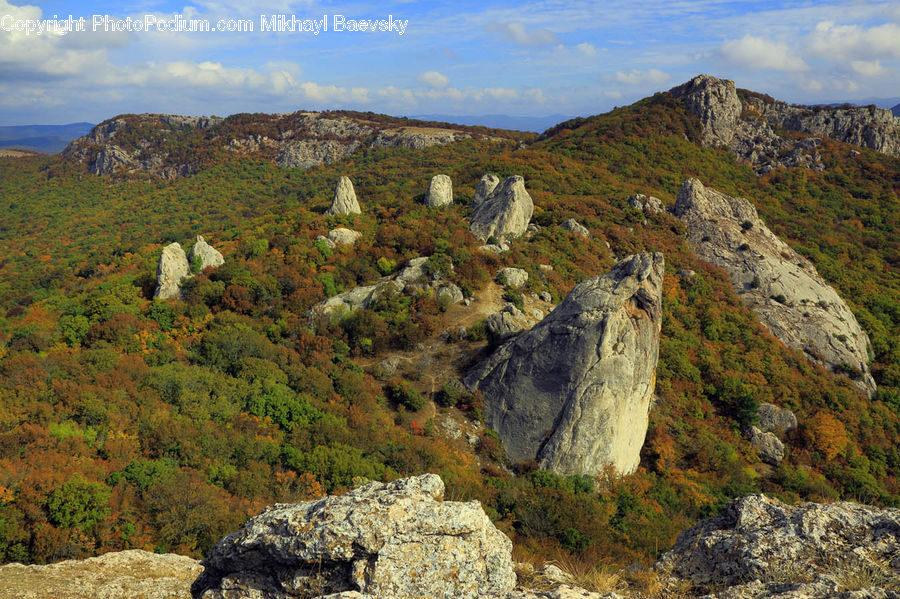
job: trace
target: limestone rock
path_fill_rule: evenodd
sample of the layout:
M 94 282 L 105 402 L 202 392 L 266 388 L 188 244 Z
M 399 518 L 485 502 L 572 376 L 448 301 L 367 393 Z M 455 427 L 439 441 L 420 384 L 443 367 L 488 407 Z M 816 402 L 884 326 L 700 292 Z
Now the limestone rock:
M 652 196 L 648 196 L 644 194 L 637 194 L 628 198 L 628 204 L 633 208 L 651 214 L 657 214 L 664 211 L 664 207 L 660 199 Z
M 576 233 L 586 238 L 591 238 L 590 232 L 588 229 L 574 219 L 568 219 L 560 225 L 563 229 Z
M 538 460 L 540 467 L 564 474 L 595 474 L 608 465 L 621 474 L 633 473 L 639 462 L 639 452 L 644 441 L 655 380 L 662 312 L 661 296 L 664 265 L 662 254 L 637 254 L 620 261 L 607 275 L 594 277 L 577 284 L 561 304 L 532 329 L 505 343 L 467 375 L 464 381 L 469 390 L 483 392 L 486 421 L 498 433 L 512 461 Z
M 673 549 L 657 561 L 657 568 L 700 585 L 732 586 L 780 574 L 791 583 L 791 572 L 807 581 L 819 574 L 834 575 L 839 569 L 859 565 L 896 577 L 900 575 L 900 509 L 883 509 L 846 502 L 826 504 L 808 503 L 792 507 L 763 495 L 751 495 L 732 502 L 724 508 L 719 516 L 702 521 L 680 534 Z
M 525 188 L 524 179 L 520 176 L 512 176 L 502 181 L 487 198 L 472 211 L 470 229 L 477 238 L 484 241 L 494 237 L 501 241 L 508 239 L 519 237 L 524 234 L 532 216 L 534 207 L 533 201 Z
M 183 556 L 171 554 L 156 554 L 138 550 L 105 553 L 101 556 L 80 560 L 69 560 L 47 565 L 24 565 L 16 563 L 0 566 L 0 597 L 23 599 L 117 599 L 140 597 L 146 599 L 190 599 L 190 583 L 201 573 L 202 568 L 196 560 Z
M 458 303 L 464 301 L 464 296 L 462 290 L 456 285 L 452 283 L 443 283 L 437 287 L 435 294 L 436 298 L 444 305 Z
M 332 230 L 328 233 L 327 239 L 336 245 L 354 245 L 361 235 L 361 233 L 350 229 L 339 227 Z
M 218 267 L 224 264 L 224 259 L 221 253 L 206 242 L 203 236 L 197 236 L 196 242 L 191 248 L 189 256 L 189 263 L 193 262 L 195 256 L 199 257 L 201 266 L 200 267 L 201 272 L 208 267 Z
M 471 208 L 474 209 L 482 203 L 488 198 L 498 185 L 500 182 L 500 178 L 493 174 L 485 174 L 482 177 L 476 187 L 475 194 L 471 203 Z
M 157 287 L 153 297 L 161 299 L 181 299 L 182 293 L 179 285 L 182 280 L 190 276 L 190 266 L 186 255 L 179 243 L 173 242 L 163 249 L 157 269 Z
M 434 176 L 431 180 L 425 198 L 425 205 L 431 207 L 441 207 L 453 204 L 452 181 L 450 177 L 444 174 L 440 174 Z
M 787 346 L 803 351 L 809 359 L 832 370 L 858 372 L 854 382 L 871 396 L 875 390 L 875 384 L 869 370 L 867 352 L 869 340 L 849 308 L 833 289 L 819 276 L 811 262 L 802 257 L 769 230 L 749 200 L 731 197 L 706 187 L 697 179 L 689 179 L 682 185 L 673 213 L 687 225 L 687 239 L 694 251 L 701 259 L 726 270 L 736 291 L 770 331 Z
M 424 596 L 437 599 L 473 599 L 481 595 L 507 595 L 516 584 L 511 559 L 512 542 L 495 527 L 477 502 L 443 502 L 444 484 L 437 475 L 427 474 L 386 484 L 372 483 L 343 495 L 297 504 L 276 504 L 250 520 L 242 529 L 219 540 L 203 563 L 206 569 L 191 587 L 195 599 L 223 599 L 237 596 L 288 599 L 307 594 L 324 595 L 357 591 L 372 599 L 419 599 Z
M 780 441 L 776 435 L 770 432 L 764 432 L 754 426 L 750 428 L 749 437 L 750 444 L 757 449 L 762 460 L 767 463 L 774 466 L 781 462 L 785 455 L 785 449 L 784 444 Z
M 336 162 L 360 150 L 362 144 L 355 140 L 347 143 L 335 140 L 301 140 L 284 143 L 274 161 L 281 166 L 288 168 L 308 169 L 320 165 Z
M 504 342 L 524 330 L 525 326 L 521 323 L 521 319 L 509 312 L 502 311 L 490 315 L 485 321 L 485 326 L 489 337 L 496 342 Z
M 758 411 L 759 422 L 758 423 L 760 430 L 767 432 L 773 432 L 784 433 L 796 429 L 798 425 L 797 418 L 793 412 L 770 403 L 760 403 Z
M 326 213 L 330 215 L 341 214 L 360 214 L 361 212 L 359 204 L 352 183 L 348 177 L 342 176 L 338 181 L 336 185 L 332 204 Z
M 742 108 L 736 89 L 732 81 L 720 79 L 706 75 L 699 75 L 688 82 L 670 90 L 671 96 L 683 100 L 688 110 L 699 118 L 703 128 L 702 133 L 704 143 L 708 145 L 729 145 L 738 126 Z
M 519 288 L 523 286 L 527 283 L 529 277 L 528 272 L 523 269 L 511 267 L 507 267 L 499 270 L 497 277 L 499 281 L 505 281 L 505 285 L 515 288 Z

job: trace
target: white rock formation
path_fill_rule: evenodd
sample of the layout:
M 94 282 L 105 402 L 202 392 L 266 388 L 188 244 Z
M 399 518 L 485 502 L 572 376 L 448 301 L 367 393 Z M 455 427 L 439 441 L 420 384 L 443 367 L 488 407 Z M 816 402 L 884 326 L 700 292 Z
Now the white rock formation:
M 332 204 L 326 213 L 330 215 L 341 214 L 360 214 L 361 210 L 351 180 L 345 176 L 341 176 L 336 185 Z
M 328 232 L 327 239 L 336 245 L 354 245 L 362 234 L 358 232 L 350 229 L 338 227 Z
M 631 207 L 649 214 L 657 214 L 664 211 L 664 207 L 661 200 L 653 196 L 648 196 L 644 194 L 637 194 L 628 198 L 628 202 Z
M 484 241 L 494 237 L 501 241 L 519 237 L 525 233 L 534 210 L 534 204 L 524 185 L 524 179 L 520 176 L 512 176 L 502 181 L 486 199 L 472 210 L 470 221 L 470 229 L 477 238 Z
M 157 269 L 157 287 L 153 297 L 161 299 L 181 299 L 182 293 L 179 285 L 182 280 L 190 276 L 190 266 L 186 255 L 179 243 L 173 242 L 163 249 Z
M 781 462 L 785 455 L 785 448 L 783 444 L 773 432 L 765 432 L 754 426 L 750 427 L 748 436 L 750 444 L 757 449 L 762 460 L 767 463 L 774 466 Z
M 474 197 L 471 203 L 471 208 L 474 209 L 488 198 L 500 182 L 500 178 L 493 174 L 484 174 L 477 185 Z
M 515 288 L 523 287 L 527 282 L 529 277 L 528 272 L 521 268 L 507 267 L 500 270 L 497 274 L 498 281 L 505 282 L 505 285 Z
M 768 229 L 751 203 L 745 199 L 731 197 L 706 187 L 697 179 L 689 179 L 682 185 L 673 213 L 686 224 L 688 242 L 700 258 L 727 271 L 733 286 L 748 307 L 752 309 L 767 328 L 787 346 L 803 351 L 809 359 L 834 371 L 848 371 L 856 373 L 854 382 L 870 396 L 875 392 L 875 384 L 868 366 L 869 339 L 843 300 L 818 274 L 811 262 L 798 254 Z
M 433 207 L 441 207 L 453 204 L 452 181 L 450 177 L 444 174 L 440 174 L 434 176 L 430 181 L 424 202 L 426 206 Z
M 198 256 L 201 264 L 200 269 L 201 272 L 208 267 L 218 267 L 224 264 L 224 259 L 221 253 L 206 242 L 203 236 L 198 235 L 195 243 L 191 249 L 188 257 L 189 263 L 193 262 L 195 256 Z
M 229 599 L 233 597 L 262 597 L 278 599 L 353 592 L 368 599 L 474 599 L 482 595 L 505 596 L 513 590 L 516 580 L 511 557 L 512 542 L 492 524 L 477 500 L 468 503 L 443 501 L 444 485 L 437 475 L 428 474 L 384 484 L 375 482 L 342 495 L 296 504 L 278 504 L 263 511 L 240 530 L 225 537 L 217 543 L 203 562 L 205 570 L 191 588 L 195 599 Z
M 469 390 L 483 392 L 486 422 L 497 431 L 511 459 L 518 462 L 536 459 L 540 467 L 562 474 L 595 474 L 609 465 L 620 475 L 635 471 L 646 432 L 655 381 L 662 313 L 661 299 L 664 262 L 661 254 L 638 254 L 622 260 L 608 274 L 587 279 L 576 286 L 559 306 L 530 330 L 505 343 L 463 379 Z

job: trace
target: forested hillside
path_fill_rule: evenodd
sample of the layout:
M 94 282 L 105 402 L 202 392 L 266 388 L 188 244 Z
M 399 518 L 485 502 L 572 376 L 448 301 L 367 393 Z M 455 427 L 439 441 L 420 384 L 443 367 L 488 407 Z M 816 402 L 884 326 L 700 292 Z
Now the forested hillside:
M 726 150 L 700 147 L 697 119 L 666 93 L 628 107 L 555 126 L 537 141 L 519 136 L 468 139 L 422 149 L 368 147 L 337 162 L 305 170 L 280 167 L 265 157 L 207 149 L 197 174 L 168 181 L 144 175 L 93 176 L 82 163 L 62 157 L 0 158 L 0 496 L 0 560 L 42 562 L 132 547 L 197 555 L 268 503 L 310 498 L 351 488 L 363 478 L 385 480 L 427 471 L 441 474 L 451 499 L 480 499 L 499 528 L 514 538 L 517 556 L 603 558 L 609 565 L 651 560 L 673 544 L 677 533 L 735 497 L 762 490 L 789 501 L 850 499 L 900 508 L 900 199 L 900 159 L 825 139 L 818 148 L 825 170 L 778 169 L 760 177 Z M 483 318 L 471 307 L 446 305 L 429 292 L 391 296 L 341 318 L 311 324 L 306 311 L 329 296 L 389 274 L 419 255 L 475 300 L 499 293 L 515 304 L 546 290 L 557 304 L 578 281 L 608 271 L 616 259 L 641 250 L 665 254 L 664 311 L 655 400 L 638 473 L 624 477 L 561 477 L 528 463 L 508 464 L 495 433 L 481 426 L 472 442 L 437 425 L 449 417 L 471 432 L 481 417 L 481 399 L 447 385 L 488 350 Z M 628 206 L 627 197 L 643 192 L 671 205 L 687 177 L 752 202 L 770 228 L 812 263 L 847 302 L 871 339 L 877 395 L 868 401 L 846 377 L 833 375 L 777 341 L 742 304 L 724 272 L 697 260 L 683 239 L 683 223 L 666 212 L 649 215 Z M 475 184 L 487 172 L 523 176 L 536 206 L 532 222 L 541 227 L 500 255 L 481 251 L 466 222 Z M 223 253 L 225 264 L 186 281 L 184 301 L 153 301 L 156 265 L 164 244 L 190 245 L 198 233 Z M 787 458 L 776 467 L 766 465 L 742 434 L 763 401 L 794 410 L 800 426 L 787 437 Z M 334 184 L 341 174 L 353 179 L 362 215 L 326 216 Z M 427 208 L 420 202 L 431 177 L 441 172 L 453 178 L 455 204 L 443 209 Z M 340 224 L 363 233 L 356 246 L 333 249 L 315 239 Z M 523 291 L 500 287 L 494 277 L 503 266 L 521 267 L 531 275 Z M 559 226 L 573 216 L 593 234 L 586 239 Z M 393 373 L 382 362 L 396 354 L 410 359 Z

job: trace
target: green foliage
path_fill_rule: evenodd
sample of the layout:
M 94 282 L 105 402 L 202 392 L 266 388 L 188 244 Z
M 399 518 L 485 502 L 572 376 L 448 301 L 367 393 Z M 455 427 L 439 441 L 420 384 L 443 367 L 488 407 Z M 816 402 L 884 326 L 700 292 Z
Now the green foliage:
M 47 501 L 47 508 L 50 520 L 55 524 L 64 528 L 73 528 L 78 527 L 88 531 L 102 521 L 109 513 L 108 502 L 112 492 L 105 484 L 88 482 L 77 472 L 58 488 L 51 493 Z
M 425 401 L 417 391 L 406 381 L 401 382 L 388 386 L 388 394 L 390 399 L 400 405 L 412 411 L 417 411 L 422 409 L 425 405 Z
M 524 297 L 519 293 L 512 289 L 508 288 L 503 292 L 502 298 L 506 301 L 512 304 L 521 311 L 524 310 Z
M 397 266 L 396 261 L 387 258 L 383 256 L 378 259 L 376 263 L 376 267 L 380 274 L 384 276 L 388 275 L 392 273 L 396 270 Z
M 152 304 L 148 314 L 149 318 L 156 322 L 159 326 L 161 330 L 166 332 L 171 331 L 175 316 L 174 311 L 171 305 L 165 302 L 156 301 Z
M 199 273 L 202 269 L 203 262 L 201 257 L 197 254 L 195 254 L 190 257 L 190 269 L 191 273 L 195 274 Z
M 85 339 L 90 328 L 90 322 L 84 315 L 65 315 L 60 318 L 59 323 L 59 328 L 63 339 L 68 345 L 73 346 L 80 345 Z

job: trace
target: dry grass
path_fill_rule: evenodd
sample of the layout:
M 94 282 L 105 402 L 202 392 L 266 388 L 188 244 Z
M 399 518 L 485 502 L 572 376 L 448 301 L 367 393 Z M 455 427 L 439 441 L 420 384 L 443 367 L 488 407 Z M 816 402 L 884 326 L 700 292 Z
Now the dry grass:
M 893 570 L 886 560 L 876 562 L 853 559 L 833 569 L 832 576 L 838 584 L 842 591 L 855 591 L 875 587 L 895 590 L 900 589 L 900 574 Z

